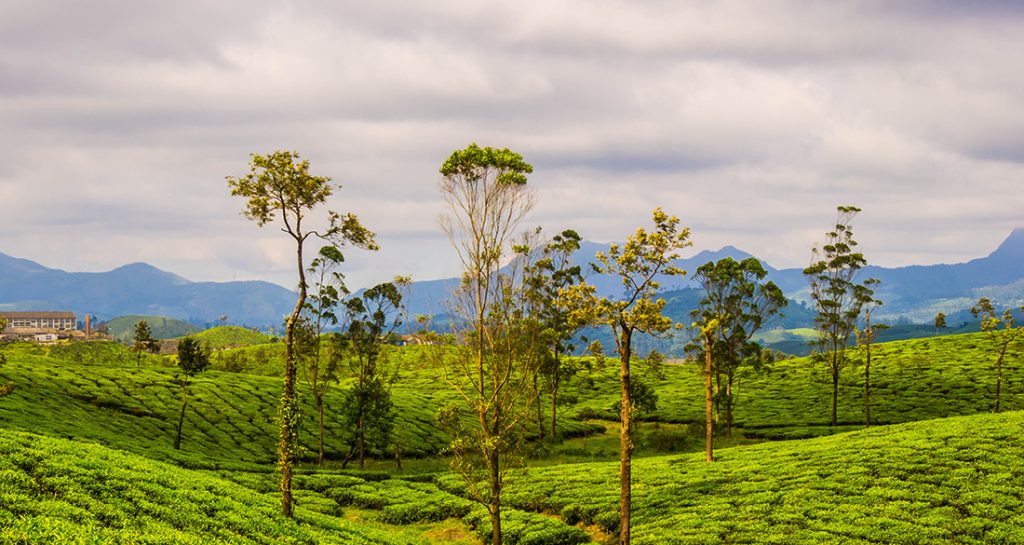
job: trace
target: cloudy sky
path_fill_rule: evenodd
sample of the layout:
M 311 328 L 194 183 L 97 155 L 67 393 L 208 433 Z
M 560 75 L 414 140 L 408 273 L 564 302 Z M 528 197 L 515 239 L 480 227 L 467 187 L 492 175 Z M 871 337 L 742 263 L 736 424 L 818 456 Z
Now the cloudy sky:
M 331 208 L 356 214 L 379 235 L 380 253 L 347 252 L 350 283 L 360 286 L 401 273 L 427 279 L 457 274 L 457 262 L 438 226 L 438 167 L 450 153 L 471 143 L 514 149 L 533 164 L 537 204 L 527 223 L 552 231 L 572 227 L 592 241 L 615 241 L 649 221 L 651 209 L 659 205 L 692 228 L 695 250 L 735 245 L 779 267 L 805 266 L 813 243 L 833 224 L 836 204 L 855 204 L 864 210 L 854 224 L 868 261 L 888 266 L 961 261 L 987 254 L 1014 228 L 1024 226 L 1024 10 L 1012 1 L 705 2 L 590 0 L 445 1 L 281 2 L 184 0 L 172 2 L 3 0 L 0 17 L 0 251 L 68 271 L 100 271 L 141 260 L 194 280 L 262 279 L 293 286 L 290 242 L 275 228 L 259 229 L 240 215 L 242 201 L 229 195 L 224 177 L 247 173 L 249 154 L 292 148 L 311 161 L 312 171 L 341 183 Z

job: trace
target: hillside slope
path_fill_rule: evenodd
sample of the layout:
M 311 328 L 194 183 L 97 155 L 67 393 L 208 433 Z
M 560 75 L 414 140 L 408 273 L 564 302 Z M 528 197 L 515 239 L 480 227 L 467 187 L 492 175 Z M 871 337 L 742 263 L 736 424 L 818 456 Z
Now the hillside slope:
M 0 542 L 35 544 L 64 543 L 101 544 L 278 544 L 425 544 L 429 541 L 410 532 L 365 526 L 298 507 L 296 521 L 281 517 L 276 498 L 198 471 L 192 471 L 97 445 L 0 429 Z
M 175 367 L 161 367 L 162 358 L 145 357 L 141 368 L 127 350 L 114 344 L 79 343 L 45 348 L 26 344 L 1 347 L 9 362 L 0 372 L 0 383 L 14 382 L 14 391 L 0 401 L 0 426 L 95 441 L 146 455 L 204 467 L 238 461 L 268 463 L 274 460 L 276 429 L 273 424 L 280 392 L 280 378 L 211 370 L 196 378 L 186 417 L 182 452 L 170 448 L 181 392 L 173 382 Z M 990 349 L 983 334 L 966 334 L 881 344 L 873 349 L 873 422 L 888 424 L 986 412 L 992 409 L 994 378 Z M 831 384 L 827 376 L 806 358 L 777 361 L 766 374 L 743 374 L 737 386 L 736 424 L 745 436 L 769 439 L 805 437 L 836 432 L 828 426 Z M 454 392 L 439 377 L 439 371 L 421 361 L 420 347 L 404 347 L 393 354 L 404 361 L 400 378 L 392 388 L 403 457 L 433 455 L 448 443 L 434 421 L 437 410 L 454 399 Z M 659 397 L 657 410 L 640 418 L 665 423 L 698 423 L 703 421 L 703 380 L 697 365 L 666 365 L 664 379 L 651 376 L 643 361 L 636 361 L 633 375 L 652 386 Z M 580 413 L 615 420 L 612 406 L 619 396 L 617 366 L 610 360 L 604 367 L 582 372 L 562 389 L 559 430 L 573 434 L 587 432 L 592 424 L 576 419 Z M 863 368 L 850 368 L 840 381 L 839 416 L 841 426 L 863 426 Z M 1010 351 L 1004 371 L 1003 406 L 1008 410 L 1024 409 L 1024 349 Z M 215 363 L 247 355 L 248 364 L 270 374 L 281 368 L 275 359 L 279 343 L 220 352 Z M 308 395 L 303 395 L 302 441 L 309 452 L 316 452 L 315 410 Z M 327 418 L 327 456 L 343 458 L 345 432 L 337 418 Z M 340 386 L 326 397 L 327 415 L 335 414 L 343 400 Z M 257 350 L 266 363 L 256 362 Z
M 633 538 L 635 545 L 679 545 L 719 543 L 770 544 L 871 543 L 962 544 L 1024 543 L 1024 473 L 1019 462 L 1024 456 L 1024 412 L 936 420 L 868 430 L 809 440 L 762 444 L 719 451 L 716 463 L 705 464 L 702 453 L 642 459 L 633 462 Z M 566 521 L 596 524 L 613 533 L 618 527 L 618 468 L 616 463 L 591 463 L 530 469 L 511 478 L 504 500 L 509 506 L 561 514 Z M 457 489 L 459 480 L 451 476 L 443 484 Z

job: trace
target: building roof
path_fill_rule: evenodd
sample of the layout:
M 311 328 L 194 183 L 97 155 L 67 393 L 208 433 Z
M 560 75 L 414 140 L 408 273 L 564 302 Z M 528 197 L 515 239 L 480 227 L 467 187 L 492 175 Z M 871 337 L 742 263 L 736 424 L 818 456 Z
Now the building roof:
M 69 311 L 21 311 L 17 312 L 0 312 L 0 318 L 17 319 L 46 318 L 69 318 L 73 319 L 76 317 L 74 313 Z

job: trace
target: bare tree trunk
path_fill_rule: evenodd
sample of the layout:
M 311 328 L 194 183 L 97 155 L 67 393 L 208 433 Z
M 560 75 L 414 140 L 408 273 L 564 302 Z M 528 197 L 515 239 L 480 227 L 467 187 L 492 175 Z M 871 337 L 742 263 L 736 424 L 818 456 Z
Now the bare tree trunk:
M 834 368 L 832 372 L 832 403 L 831 422 L 831 426 L 837 426 L 837 412 L 838 392 L 839 370 Z
M 177 431 L 175 440 L 174 445 L 174 450 L 180 450 L 180 447 L 182 435 L 183 423 L 185 415 L 187 403 L 187 393 L 183 391 L 182 394 L 182 403 L 180 412 L 179 419 L 177 426 Z
M 871 356 L 870 345 L 868 343 L 865 366 L 865 405 L 866 427 L 870 427 L 872 422 L 871 413 L 871 393 L 870 372 Z
M 619 545 L 629 545 L 630 541 L 631 483 L 631 454 L 633 449 L 631 427 L 632 406 L 630 397 L 630 367 L 631 345 L 631 330 L 623 328 L 620 345 L 621 416 L 620 437 L 620 518 Z
M 552 384 L 551 397 L 550 424 L 550 436 L 553 443 L 557 437 L 556 430 L 556 422 L 557 412 L 556 405 L 559 386 L 557 376 Z
M 490 505 L 489 509 L 492 527 L 492 537 L 491 541 L 492 545 L 501 545 L 502 541 L 501 514 L 501 505 L 500 496 L 501 490 L 500 467 L 499 453 L 497 449 L 492 449 L 489 454 L 491 458 L 490 469 L 491 492 L 489 500 Z
M 325 461 L 325 455 L 324 438 L 325 434 L 324 417 L 324 404 L 322 395 L 315 398 L 318 412 L 319 432 L 319 450 L 318 465 L 323 466 Z
M 361 469 L 365 467 L 365 439 L 364 418 L 361 413 L 357 423 L 358 437 L 359 465 Z
M 706 461 L 709 463 L 713 461 L 713 424 L 712 420 L 713 416 L 712 387 L 712 358 L 711 335 L 705 333 L 705 384 L 706 406 L 706 449 L 705 447 Z
M 732 389 L 733 377 L 728 375 L 726 385 L 726 393 L 724 398 L 725 414 L 726 412 L 725 423 L 725 436 L 732 438 L 733 416 L 733 394 Z
M 533 380 L 533 386 L 536 397 L 535 404 L 539 438 L 541 442 L 545 439 L 545 430 L 544 421 L 542 413 L 542 406 L 541 397 L 539 393 L 538 377 L 536 372 L 534 373 Z
M 995 390 L 996 397 L 995 412 L 998 413 L 1001 411 L 1001 389 L 1002 367 L 1003 360 L 1006 352 L 1007 345 L 1004 345 L 997 361 L 996 370 L 996 392 Z

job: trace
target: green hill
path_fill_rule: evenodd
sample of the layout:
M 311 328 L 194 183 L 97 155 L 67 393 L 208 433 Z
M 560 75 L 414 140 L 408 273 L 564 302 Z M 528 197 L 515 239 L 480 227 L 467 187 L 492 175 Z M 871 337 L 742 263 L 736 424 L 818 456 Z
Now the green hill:
M 281 385 L 276 375 L 279 343 L 222 351 L 215 356 L 215 369 L 196 378 L 185 424 L 183 451 L 169 449 L 180 401 L 172 359 L 147 356 L 138 368 L 133 355 L 115 344 L 81 343 L 48 348 L 25 344 L 4 346 L 8 364 L 0 372 L 0 382 L 14 382 L 14 391 L 0 402 L 0 427 L 96 441 L 160 459 L 209 465 L 240 461 L 266 463 L 275 459 L 276 428 L 273 424 Z M 992 406 L 994 379 L 988 346 L 983 335 L 971 334 L 888 343 L 876 346 L 873 365 L 873 412 L 875 423 L 886 424 L 988 412 Z M 848 369 L 840 385 L 840 429 L 829 428 L 830 381 L 806 357 L 776 362 L 767 373 L 742 376 L 737 387 L 736 423 L 739 435 L 757 439 L 801 438 L 858 428 L 863 425 L 863 369 Z M 398 417 L 396 425 L 404 457 L 432 456 L 443 448 L 447 440 L 433 421 L 437 410 L 455 397 L 436 370 L 421 359 L 420 348 L 407 347 L 391 353 L 404 361 L 399 379 L 391 389 Z M 563 389 L 560 429 L 576 436 L 605 427 L 578 420 L 577 415 L 615 420 L 611 407 L 618 398 L 617 366 L 610 360 L 604 368 L 583 373 Z M 697 365 L 666 365 L 664 380 L 651 378 L 640 361 L 634 373 L 652 385 L 659 397 L 658 411 L 640 416 L 647 421 L 698 426 L 703 419 L 703 381 Z M 1024 409 L 1024 352 L 1017 348 L 1008 357 L 1004 375 L 1003 406 L 1009 410 Z M 315 451 L 315 412 L 310 397 L 304 394 L 302 440 L 309 452 Z M 342 432 L 337 419 L 327 418 L 327 455 L 339 459 L 346 451 L 337 438 Z M 269 376 L 229 371 L 231 354 L 249 354 L 246 363 Z M 327 394 L 327 415 L 339 409 L 344 383 Z M 257 352 L 265 363 L 258 367 Z M 306 389 L 300 375 L 300 393 Z M 392 456 L 384 451 L 374 456 Z
M 193 381 L 192 394 L 186 414 L 182 451 L 171 449 L 176 417 L 180 408 L 180 390 L 173 381 L 176 367 L 150 365 L 136 366 L 134 359 L 103 365 L 78 364 L 55 358 L 43 349 L 11 347 L 4 347 L 8 362 L 0 371 L 0 383 L 13 382 L 14 390 L 0 401 L 0 427 L 97 442 L 160 459 L 204 467 L 215 467 L 228 462 L 271 463 L 276 457 L 276 427 L 274 423 L 281 386 L 277 378 L 208 370 Z M 404 454 L 412 457 L 436 454 L 447 441 L 433 423 L 434 411 L 447 393 L 431 386 L 425 378 L 410 377 L 395 398 L 398 414 L 396 428 L 405 441 Z M 302 439 L 307 452 L 315 452 L 315 409 L 309 396 L 304 396 Z M 326 421 L 328 449 L 334 457 L 344 450 L 337 438 L 342 435 L 336 418 Z M 327 413 L 332 415 L 341 402 L 341 388 L 336 388 L 326 398 Z
M 722 543 L 770 544 L 867 543 L 963 544 L 1024 543 L 1024 476 L 1020 462 L 1024 457 L 1024 412 L 952 418 L 873 429 L 808 440 L 762 444 L 719 451 L 716 463 L 706 464 L 701 453 L 640 459 L 633 463 L 633 540 L 638 545 L 660 545 Z M 503 500 L 511 507 L 558 514 L 568 522 L 595 524 L 611 534 L 618 530 L 618 468 L 616 463 L 592 463 L 531 469 L 514 476 Z M 461 483 L 453 477 L 446 477 L 442 486 L 458 491 Z
M 875 423 L 889 424 L 992 411 L 994 404 L 995 373 L 992 369 L 994 358 L 986 336 L 976 333 L 900 341 L 874 345 L 872 356 L 872 416 Z M 741 372 L 735 391 L 738 400 L 735 415 L 736 424 L 746 433 L 769 438 L 794 438 L 832 432 L 827 426 L 831 404 L 831 379 L 822 368 L 805 357 L 777 361 L 762 373 Z M 704 420 L 703 374 L 700 366 L 693 364 L 667 365 L 664 380 L 651 377 L 641 361 L 634 368 L 634 374 L 653 386 L 659 398 L 657 411 L 641 418 L 663 422 L 698 423 Z M 617 362 L 610 360 L 605 367 L 592 373 L 589 379 L 585 375 L 565 388 L 565 395 L 579 399 L 573 410 L 614 420 L 615 414 L 610 408 L 619 396 Z M 862 427 L 864 420 L 864 371 L 862 366 L 853 366 L 842 373 L 839 388 L 839 421 L 841 426 Z M 1024 409 L 1024 347 L 1016 346 L 1007 356 L 1004 366 L 1003 403 L 1008 410 Z
M 167 339 L 179 337 L 200 331 L 198 327 L 180 320 L 159 316 L 126 315 L 114 318 L 107 322 L 108 332 L 114 339 L 123 342 L 130 342 L 134 335 L 136 322 L 146 321 L 152 329 L 152 337 L 158 339 Z
M 204 344 L 215 350 L 250 346 L 270 343 L 273 339 L 264 333 L 243 327 L 226 325 L 212 328 L 193 334 L 194 337 Z

